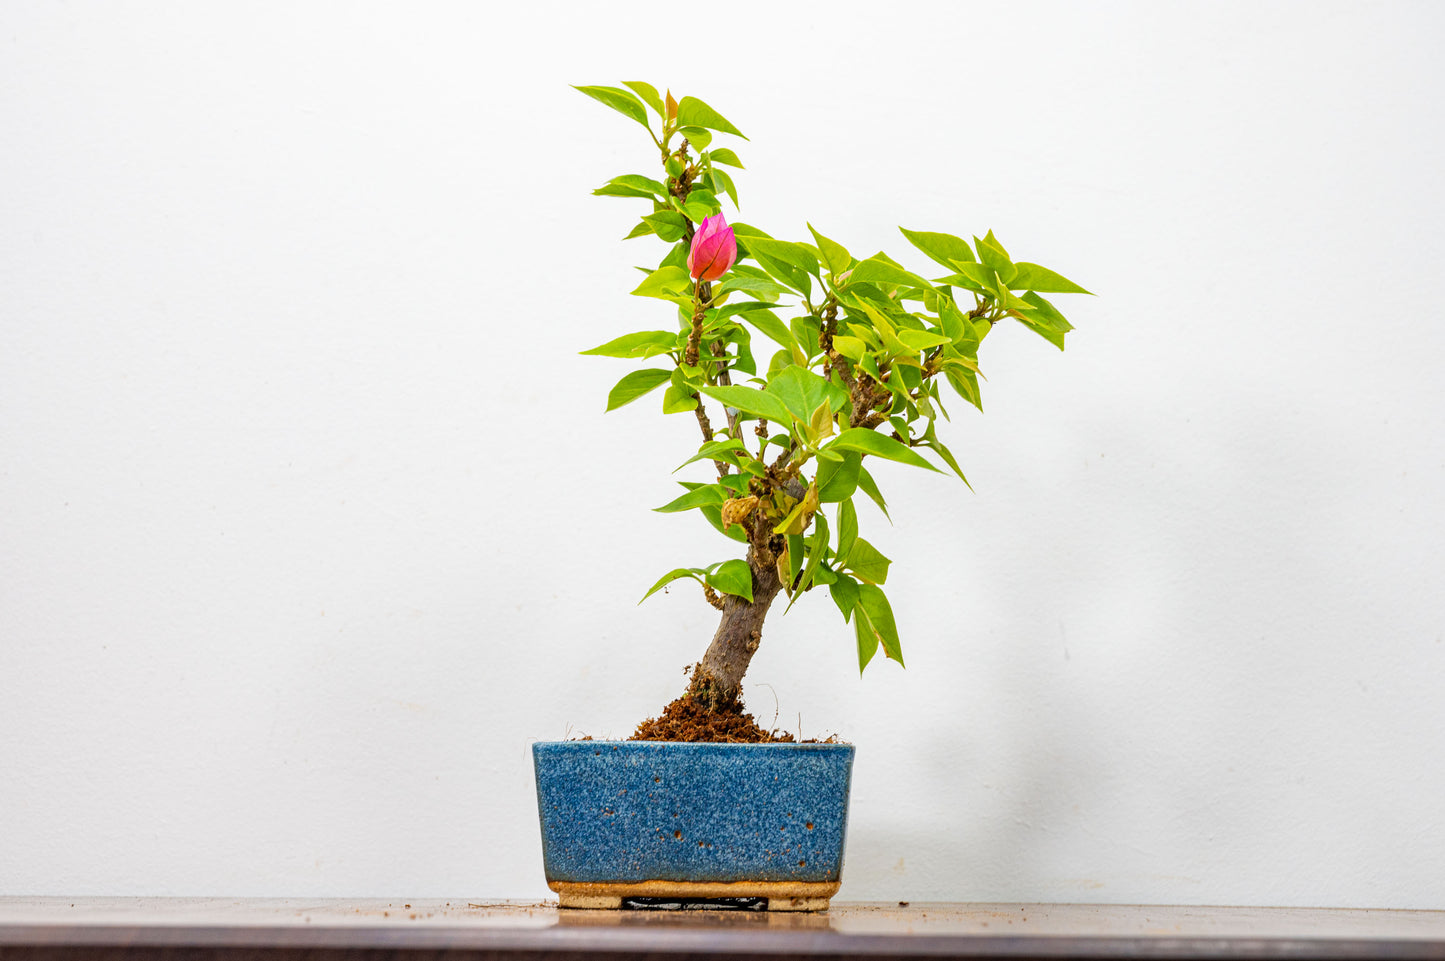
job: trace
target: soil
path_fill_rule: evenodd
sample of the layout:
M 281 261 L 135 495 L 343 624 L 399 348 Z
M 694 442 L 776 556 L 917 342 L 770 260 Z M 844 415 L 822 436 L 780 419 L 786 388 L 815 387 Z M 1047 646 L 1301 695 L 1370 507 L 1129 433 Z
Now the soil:
M 694 699 L 689 691 L 668 705 L 660 716 L 642 722 L 629 740 L 640 741 L 674 741 L 697 742 L 752 743 L 794 742 L 795 738 L 791 733 L 765 730 L 758 725 L 753 716 L 745 711 L 741 700 L 735 699 L 719 710 L 710 710 Z

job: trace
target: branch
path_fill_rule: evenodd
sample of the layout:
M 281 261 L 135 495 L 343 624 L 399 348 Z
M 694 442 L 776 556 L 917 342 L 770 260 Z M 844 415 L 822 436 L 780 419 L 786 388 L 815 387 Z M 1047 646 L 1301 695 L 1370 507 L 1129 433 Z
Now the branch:
M 704 439 L 704 444 L 714 440 L 714 434 L 706 411 L 701 396 L 695 393 L 694 397 L 697 401 L 697 406 L 693 409 Z M 720 478 L 728 475 L 728 465 L 724 462 L 715 459 L 713 462 Z
M 688 340 L 684 355 L 684 363 L 688 366 L 696 367 L 698 365 L 703 324 L 710 295 L 710 285 L 698 278 L 694 288 L 694 307 L 691 319 Z
M 719 358 L 716 369 L 716 383 L 723 386 L 731 386 L 731 379 L 725 356 L 725 348 L 719 341 L 714 341 L 710 347 L 713 357 Z M 725 406 L 724 410 L 728 423 L 728 435 L 734 439 L 741 441 L 741 435 L 738 423 L 738 415 L 733 409 Z

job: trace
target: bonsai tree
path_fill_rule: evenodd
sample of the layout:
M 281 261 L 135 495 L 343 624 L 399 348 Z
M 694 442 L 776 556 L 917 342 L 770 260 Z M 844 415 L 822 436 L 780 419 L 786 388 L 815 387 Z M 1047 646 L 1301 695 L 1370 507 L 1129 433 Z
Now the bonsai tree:
M 761 640 L 764 620 L 781 595 L 789 607 L 806 593 L 824 587 L 855 635 L 860 673 L 881 650 L 902 666 L 904 656 L 885 588 L 891 561 L 860 534 L 855 500 L 861 492 L 887 516 L 886 502 L 869 467 L 880 459 L 935 472 L 941 469 L 925 453 L 968 483 L 956 459 L 937 433 L 938 418 L 947 419 L 943 386 L 981 411 L 978 350 L 995 323 L 1015 319 L 1061 350 L 1071 325 L 1043 293 L 1088 293 L 1050 269 L 1013 259 L 991 231 L 970 243 L 952 234 L 899 228 L 910 245 L 936 265 L 929 280 L 880 251 L 861 258 L 808 224 L 808 240 L 787 240 L 724 217 L 722 198 L 739 207 L 732 170 L 744 167 L 734 149 L 713 144 L 719 134 L 747 140 L 732 123 L 699 99 L 662 94 L 645 82 L 575 88 L 638 123 L 651 139 L 660 170 L 615 176 L 593 193 L 644 201 L 627 239 L 654 238 L 664 249 L 631 293 L 672 305 L 649 329 L 624 334 L 582 353 L 644 361 L 610 390 L 607 411 L 661 390 L 661 413 L 695 418 L 701 444 L 683 464 L 710 464 L 709 479 L 681 481 L 684 492 L 657 511 L 695 512 L 737 545 L 733 555 L 705 567 L 676 567 L 654 583 L 643 599 L 678 579 L 691 578 L 720 615 L 719 627 L 692 673 L 684 697 L 710 711 L 737 711 L 741 682 Z

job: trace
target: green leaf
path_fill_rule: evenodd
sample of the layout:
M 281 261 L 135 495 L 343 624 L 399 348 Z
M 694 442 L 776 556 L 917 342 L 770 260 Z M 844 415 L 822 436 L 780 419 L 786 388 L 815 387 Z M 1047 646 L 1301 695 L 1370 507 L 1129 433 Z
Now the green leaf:
M 685 216 L 696 225 L 700 225 L 705 219 L 717 212 L 717 208 L 704 202 L 690 200 L 679 205 Z
M 752 582 L 752 573 L 746 561 L 739 559 L 732 559 L 720 563 L 706 574 L 706 581 L 709 585 L 722 592 L 741 597 L 751 603 L 753 599 Z
M 605 86 L 574 86 L 574 88 L 590 97 L 635 120 L 650 131 L 645 106 L 630 92 L 617 88 Z
M 627 240 L 633 239 L 637 237 L 655 234 L 655 229 L 644 220 L 637 225 L 622 239 Z
M 1020 321 L 1060 349 L 1064 350 L 1064 338 L 1066 333 L 1074 328 L 1052 304 L 1035 292 L 1029 290 L 1021 299 L 1036 309 L 1020 316 Z
M 864 491 L 880 510 L 891 522 L 884 498 L 871 475 L 865 468 L 860 467 L 858 486 Z
M 857 488 L 862 455 L 858 452 L 850 451 L 843 453 L 841 462 L 822 462 L 817 470 L 816 481 L 818 486 L 820 503 L 833 503 L 845 501 L 853 496 Z
M 846 562 L 858 536 L 858 527 L 856 509 L 850 499 L 840 502 L 838 517 L 839 532 L 838 547 L 836 554 L 837 562 L 841 567 Z
M 829 587 L 830 595 L 844 617 L 846 624 L 850 619 L 856 605 L 858 594 L 858 583 L 845 574 L 838 573 L 835 580 Z
M 1021 262 L 1016 265 L 1018 273 L 1010 283 L 1010 288 L 1014 290 L 1028 290 L 1041 292 L 1074 293 L 1091 294 L 1087 290 L 1051 270 L 1032 263 Z
M 722 317 L 729 317 L 736 314 L 745 314 L 756 311 L 769 311 L 778 305 L 772 302 L 755 300 L 749 301 L 738 301 L 725 304 L 718 309 L 718 315 Z
M 1009 259 L 1010 265 L 1012 262 L 1010 256 L 997 239 L 990 229 L 981 242 L 993 248 L 1005 258 Z M 980 241 L 975 235 L 975 247 Z
M 669 195 L 665 187 L 659 182 L 641 175 L 633 174 L 626 174 L 615 177 L 608 181 L 608 185 L 619 185 L 643 191 L 647 194 L 661 198 L 666 199 Z
M 925 442 L 930 449 L 934 450 L 972 491 L 971 485 L 956 461 L 950 450 L 935 438 Z
M 856 363 L 861 362 L 863 355 L 868 348 L 867 344 L 860 339 L 851 336 L 838 334 L 833 337 L 833 347 L 840 354 Z
M 625 358 L 645 358 L 668 352 L 675 348 L 678 336 L 675 332 L 659 331 L 643 331 L 624 335 L 606 343 L 580 353 L 584 355 L 590 355 Z
M 864 584 L 859 586 L 859 594 L 855 612 L 864 616 L 860 620 L 866 619 L 868 628 L 878 643 L 881 643 L 888 657 L 896 661 L 903 667 L 903 662 L 899 640 L 892 610 L 884 592 L 876 585 Z
M 829 535 L 826 520 L 822 513 L 814 514 L 814 532 L 807 540 L 807 559 L 799 577 L 795 581 L 789 604 L 784 611 L 784 615 L 803 593 L 811 589 L 816 574 L 828 549 Z
M 741 321 L 750 325 L 787 350 L 802 356 L 801 349 L 791 331 L 771 310 L 764 309 L 748 310 L 745 315 L 738 317 Z
M 971 262 L 956 261 L 953 265 L 958 272 L 943 281 L 974 290 L 983 291 L 993 286 L 995 279 L 995 274 L 993 270 L 985 265 Z
M 900 227 L 899 229 L 912 244 L 932 260 L 951 270 L 957 269 L 952 261 L 975 262 L 975 257 L 967 242 L 960 238 L 950 234 L 924 231 L 913 231 Z
M 975 246 L 978 252 L 979 258 L 985 266 L 997 273 L 1001 281 L 1005 284 L 1011 284 L 1017 273 L 1017 268 L 1012 262 L 1004 249 L 989 231 L 984 239 L 974 238 Z
M 749 238 L 760 237 L 768 239 L 772 239 L 770 234 L 752 225 L 740 222 L 731 225 L 736 236 L 740 238 Z
M 847 281 L 848 285 L 859 283 L 870 283 L 886 286 L 904 286 L 931 289 L 930 283 L 920 276 L 907 271 L 883 258 L 881 253 L 862 261 L 852 269 Z
M 820 346 L 821 324 L 819 320 L 809 315 L 790 318 L 789 327 L 806 355 L 810 358 L 819 354 L 821 350 Z
M 752 334 L 750 330 L 739 325 L 734 325 L 725 333 L 725 341 L 733 345 L 735 355 L 731 361 L 731 369 L 755 376 L 757 372 L 756 360 L 752 352 Z
M 726 193 L 736 209 L 740 209 L 736 188 L 731 176 L 724 171 L 718 170 L 714 170 L 712 174 L 717 187 Z
M 679 128 L 679 133 L 687 140 L 690 145 L 700 152 L 707 149 L 712 140 L 712 134 L 707 130 L 699 126 L 687 126 Z
M 767 238 L 754 238 L 746 243 L 750 253 L 755 257 L 759 254 L 778 260 L 805 271 L 816 277 L 820 275 L 819 266 L 816 254 L 807 247 L 801 244 Z
M 842 245 L 822 235 L 809 223 L 808 228 L 814 237 L 823 260 L 829 271 L 835 276 L 847 270 L 852 262 L 851 255 Z
M 663 240 L 669 243 L 673 243 L 681 239 L 685 232 L 686 218 L 679 212 L 672 210 L 662 210 L 642 217 L 643 221 L 650 225 L 656 234 Z
M 790 423 L 790 414 L 785 404 L 773 395 L 753 388 L 741 385 L 728 385 L 724 386 L 704 386 L 699 388 L 701 392 L 721 402 L 725 405 L 754 416 L 783 424 Z
M 974 343 L 976 349 L 976 338 L 971 338 L 972 329 L 967 319 L 954 302 L 945 302 L 939 312 L 939 319 L 940 327 L 955 345 L 959 345 L 966 339 Z
M 719 478 L 717 483 L 730 492 L 730 497 L 738 497 L 746 495 L 749 479 L 741 474 L 729 474 Z
M 658 297 L 664 299 L 673 299 L 681 296 L 691 297 L 693 282 L 686 268 L 668 265 L 651 272 L 645 280 L 630 293 L 639 296 Z
M 654 195 L 648 191 L 621 184 L 614 184 L 610 183 L 596 189 L 592 192 L 594 196 L 607 196 L 633 198 L 655 199 Z
M 663 101 L 656 88 L 646 82 L 638 81 L 624 81 L 623 84 L 630 89 L 661 118 L 665 118 L 665 110 Z
M 679 512 L 710 505 L 720 505 L 730 498 L 729 492 L 717 484 L 706 484 L 690 490 L 662 507 L 657 508 L 653 511 L 665 513 Z
M 851 428 L 844 431 L 826 447 L 833 449 L 846 450 L 855 450 L 887 459 L 938 472 L 937 468 L 908 447 L 896 440 L 870 429 L 858 428 Z M 863 476 L 860 472 L 860 484 Z
M 944 372 L 950 384 L 959 395 L 982 411 L 981 394 L 974 372 L 960 367 L 952 366 L 946 366 Z
M 676 120 L 679 127 L 697 126 L 735 135 L 745 140 L 748 139 L 733 125 L 704 102 L 694 97 L 686 96 L 679 101 Z
M 695 185 L 688 194 L 688 199 L 691 204 L 693 202 L 702 204 L 716 210 L 720 210 L 720 203 L 714 191 L 706 187 Z
M 684 240 L 679 240 L 673 244 L 658 265 L 659 269 L 665 267 L 673 267 L 687 272 L 686 261 L 689 250 L 689 244 Z M 689 317 L 691 310 L 692 286 L 689 284 L 685 299 L 688 301 Z
M 709 155 L 711 162 L 728 165 L 741 169 L 745 169 L 743 165 L 733 150 L 726 148 L 717 148 L 710 151 Z
M 732 456 L 733 452 L 746 452 L 746 447 L 742 441 L 730 438 L 725 440 L 704 443 L 695 455 L 676 468 L 673 473 L 694 462 L 705 459 L 714 460 L 724 460 L 736 466 L 736 458 Z
M 917 353 L 944 344 L 951 343 L 951 338 L 945 335 L 928 331 L 909 329 L 904 328 L 897 331 L 897 339 Z
M 788 546 L 789 574 L 787 581 L 788 586 L 797 582 L 801 571 L 804 558 L 804 538 L 800 535 L 788 535 L 786 539 Z
M 812 412 L 826 400 L 833 411 L 841 410 L 849 401 L 848 393 L 837 385 L 802 367 L 794 365 L 782 371 L 766 386 L 765 391 L 780 400 L 789 412 L 802 422 L 807 423 Z
M 859 362 L 859 368 L 875 380 L 881 382 L 881 376 L 876 359 L 872 353 L 865 353 Z
M 768 238 L 750 238 L 746 243 L 748 256 L 754 259 L 766 273 L 790 289 L 807 297 L 811 294 L 811 281 L 807 271 L 773 255 L 774 250 L 767 249 L 769 245 L 780 243 Z
M 856 536 L 847 555 L 846 568 L 863 581 L 870 584 L 881 584 L 885 582 L 891 560 L 884 556 L 866 540 Z
M 688 569 L 678 568 L 669 572 L 657 581 L 638 602 L 640 604 L 655 593 L 673 581 L 683 577 L 690 577 L 697 580 L 700 585 L 704 582 L 699 575 L 703 572 L 696 569 Z
M 864 610 L 855 603 L 853 611 L 855 615 L 854 624 L 860 675 L 875 655 L 878 647 L 879 635 L 873 628 Z
M 662 413 L 666 415 L 689 412 L 698 408 L 699 402 L 694 392 L 688 387 L 672 383 L 664 394 L 662 406 Z
M 631 372 L 622 378 L 609 392 L 606 410 L 610 412 L 643 396 L 670 380 L 671 371 L 653 368 L 645 368 Z
M 714 297 L 733 291 L 742 291 L 756 296 L 771 297 L 789 293 L 788 289 L 767 278 L 753 276 L 740 272 L 736 266 L 718 287 L 714 288 Z

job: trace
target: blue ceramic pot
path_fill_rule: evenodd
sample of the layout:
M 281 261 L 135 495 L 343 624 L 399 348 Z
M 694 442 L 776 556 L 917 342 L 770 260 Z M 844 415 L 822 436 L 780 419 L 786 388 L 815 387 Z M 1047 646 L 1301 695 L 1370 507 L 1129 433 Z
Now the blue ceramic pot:
M 822 908 L 839 887 L 854 747 L 846 744 L 738 744 L 624 741 L 537 742 L 533 747 L 545 870 L 548 882 L 565 905 L 605 907 L 624 897 L 766 897 L 779 906 Z

